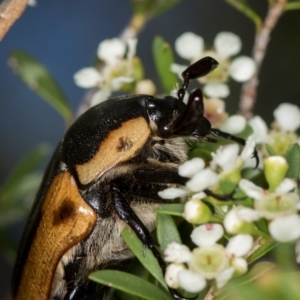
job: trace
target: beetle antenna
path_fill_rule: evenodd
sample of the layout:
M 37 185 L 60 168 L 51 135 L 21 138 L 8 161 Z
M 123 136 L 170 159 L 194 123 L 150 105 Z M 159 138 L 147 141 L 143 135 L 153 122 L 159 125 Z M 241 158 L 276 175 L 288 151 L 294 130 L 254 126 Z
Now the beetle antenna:
M 183 81 L 182 87 L 178 90 L 177 94 L 179 101 L 183 101 L 185 95 L 185 91 L 187 90 L 190 80 L 205 76 L 214 70 L 219 64 L 214 58 L 207 56 L 197 61 L 191 65 L 182 73 Z

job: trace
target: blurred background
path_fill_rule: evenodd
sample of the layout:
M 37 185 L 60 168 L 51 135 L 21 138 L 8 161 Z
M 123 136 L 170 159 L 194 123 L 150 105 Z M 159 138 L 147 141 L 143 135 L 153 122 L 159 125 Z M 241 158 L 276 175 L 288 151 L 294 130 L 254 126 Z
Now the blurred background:
M 0 114 L 0 185 L 18 161 L 26 154 L 42 143 L 48 143 L 53 149 L 65 132 L 64 121 L 56 111 L 27 88 L 12 72 L 7 63 L 7 55 L 14 49 L 26 50 L 45 64 L 61 86 L 75 112 L 86 91 L 74 85 L 73 74 L 80 69 L 92 65 L 98 44 L 104 39 L 117 37 L 130 20 L 132 13 L 129 1 L 112 0 L 108 1 L 100 0 L 78 1 L 67 0 L 63 1 L 53 0 L 51 1 L 38 1 L 37 7 L 29 7 L 0 43 L 0 99 L 1 103 Z M 161 35 L 173 46 L 176 38 L 184 32 L 191 31 L 203 37 L 206 43 L 213 44 L 214 37 L 221 31 L 232 31 L 243 40 L 242 55 L 251 55 L 255 32 L 253 24 L 243 15 L 221 0 L 185 0 L 177 6 L 165 14 L 150 21 L 138 37 L 137 55 L 141 58 L 145 68 L 145 77 L 158 82 L 151 51 L 153 38 L 157 35 Z M 299 11 L 293 11 L 283 15 L 273 32 L 267 55 L 262 67 L 260 78 L 261 83 L 258 89 L 258 97 L 255 112 L 265 118 L 269 124 L 272 120 L 272 113 L 279 103 L 288 102 L 300 105 L 300 82 L 299 78 L 300 60 L 300 22 Z M 0 256 L 0 299 L 7 299 L 9 289 L 12 266 L 4 257 Z M 227 109 L 231 114 L 236 112 L 241 84 L 231 82 L 231 95 L 225 100 Z M 249 2 L 263 17 L 266 13 L 267 1 L 255 0 Z M 20 238 L 24 221 L 10 229 L 13 241 L 17 244 Z M 176 62 L 187 64 L 176 56 Z

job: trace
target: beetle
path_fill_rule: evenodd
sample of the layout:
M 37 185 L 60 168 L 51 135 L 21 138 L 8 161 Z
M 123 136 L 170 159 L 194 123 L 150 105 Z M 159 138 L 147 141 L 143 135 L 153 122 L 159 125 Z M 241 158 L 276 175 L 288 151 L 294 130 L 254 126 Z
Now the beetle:
M 191 65 L 182 73 L 183 83 L 176 97 L 157 98 L 147 95 L 129 95 L 116 97 L 89 109 L 69 128 L 56 150 L 47 168 L 40 188 L 38 192 L 21 242 L 13 276 L 13 295 L 15 300 L 27 299 L 52 300 L 102 299 L 106 297 L 108 288 L 88 280 L 88 275 L 95 270 L 104 269 L 124 269 L 133 256 L 119 234 L 126 225 L 133 230 L 144 246 L 151 249 L 164 273 L 166 266 L 160 254 L 159 247 L 150 233 L 155 227 L 155 218 L 154 208 L 167 201 L 158 197 L 158 191 L 185 183 L 187 179 L 179 176 L 177 172 L 179 165 L 186 161 L 189 148 L 186 139 L 202 139 L 214 142 L 208 135 L 221 136 L 245 145 L 245 140 L 212 128 L 210 122 L 204 117 L 203 96 L 199 87 L 190 93 L 187 105 L 183 101 L 190 80 L 207 75 L 219 65 L 212 57 L 206 57 Z M 183 299 L 176 290 L 169 289 L 174 299 Z

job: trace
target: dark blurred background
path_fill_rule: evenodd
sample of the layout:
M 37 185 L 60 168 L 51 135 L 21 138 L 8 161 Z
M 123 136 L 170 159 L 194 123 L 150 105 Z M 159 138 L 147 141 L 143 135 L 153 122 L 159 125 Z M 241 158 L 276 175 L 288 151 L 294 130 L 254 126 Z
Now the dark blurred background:
M 43 142 L 47 142 L 54 148 L 64 134 L 65 128 L 63 120 L 58 113 L 26 87 L 11 71 L 7 64 L 7 57 L 10 51 L 16 49 L 23 49 L 35 56 L 45 64 L 62 87 L 75 112 L 86 91 L 74 85 L 73 74 L 81 68 L 92 64 L 99 41 L 118 36 L 131 18 L 130 1 L 110 0 L 90 0 L 82 1 L 66 0 L 38 1 L 37 7 L 29 7 L 0 43 L 0 99 L 1 103 L 0 114 L 0 184 L 4 180 L 14 165 L 27 153 Z M 186 0 L 165 14 L 150 21 L 138 38 L 137 54 L 143 61 L 147 78 L 151 78 L 158 84 L 151 51 L 153 37 L 159 34 L 173 45 L 176 38 L 184 32 L 192 31 L 204 38 L 207 43 L 212 44 L 217 33 L 221 31 L 231 31 L 240 36 L 243 42 L 242 55 L 250 55 L 254 39 L 254 26 L 246 17 L 221 0 Z M 258 98 L 255 112 L 263 117 L 270 123 L 273 119 L 272 112 L 280 102 L 290 102 L 300 105 L 300 80 L 299 76 L 300 64 L 300 11 L 294 11 L 284 14 L 273 32 L 266 59 L 263 64 L 260 77 L 261 83 L 258 90 Z M 12 266 L 0 256 L 0 300 L 4 299 L 9 289 Z M 226 100 L 227 110 L 231 113 L 236 113 L 239 96 L 240 84 L 231 82 L 231 94 Z M 266 13 L 267 1 L 261 0 L 249 1 L 263 17 Z M 22 229 L 20 224 L 12 233 L 14 240 L 18 243 Z M 176 62 L 184 63 L 177 57 Z

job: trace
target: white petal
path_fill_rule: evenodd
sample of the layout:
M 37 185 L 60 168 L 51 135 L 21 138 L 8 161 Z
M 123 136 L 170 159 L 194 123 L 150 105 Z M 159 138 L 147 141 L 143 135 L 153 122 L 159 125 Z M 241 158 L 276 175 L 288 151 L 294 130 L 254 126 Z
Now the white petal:
M 169 264 L 171 265 L 167 266 L 165 274 L 165 278 L 166 282 L 169 287 L 177 289 L 179 287 L 178 276 L 179 271 L 184 270 L 185 268 L 183 264 Z
M 246 121 L 245 117 L 244 117 L 240 115 L 233 115 L 227 119 L 220 127 L 221 130 L 227 132 L 231 134 L 235 134 L 239 133 L 244 130 L 247 122 Z
M 180 270 L 178 274 L 178 278 L 179 286 L 185 290 L 192 293 L 197 293 L 204 289 L 206 286 L 206 281 L 204 277 L 198 273 L 193 271 L 187 270 Z
M 276 241 L 283 242 L 291 242 L 297 240 L 300 236 L 300 216 L 295 214 L 290 214 L 292 215 L 283 216 L 276 218 L 269 223 L 269 231 L 271 235 Z
M 216 50 L 218 54 L 224 58 L 227 58 L 231 56 L 235 55 L 240 52 L 242 44 L 241 40 L 238 36 L 233 33 L 229 32 L 220 32 L 216 37 L 214 41 L 214 45 Z
M 175 49 L 179 56 L 180 56 L 185 59 L 190 60 L 194 60 L 192 61 L 199 59 L 202 55 L 204 42 L 202 38 L 199 36 L 191 32 L 186 32 L 177 38 L 175 42 Z
M 287 193 L 292 191 L 293 190 L 297 187 L 297 183 L 293 180 L 289 178 L 285 178 L 277 187 L 275 191 L 276 193 L 283 194 L 287 194 Z
M 200 171 L 204 169 L 205 165 L 205 163 L 203 159 L 199 158 L 194 158 L 192 159 L 187 161 L 181 165 L 179 166 L 178 171 L 179 175 L 181 176 L 190 178 Z
M 198 192 L 202 191 L 215 185 L 218 183 L 218 175 L 210 169 L 209 170 L 208 168 L 201 171 L 192 177 L 186 184 L 186 185 L 191 191 Z
M 97 86 L 97 85 L 103 81 L 103 77 L 101 73 L 96 69 L 92 67 L 87 67 L 89 68 L 84 68 L 80 70 L 74 74 L 74 80 L 76 85 L 83 88 L 89 88 Z
M 190 199 L 193 200 L 200 200 L 206 197 L 207 196 L 204 192 L 201 192 L 193 194 L 192 198 Z
M 216 281 L 217 288 L 219 289 L 225 286 L 227 283 L 232 277 L 235 271 L 233 267 L 229 267 L 217 275 L 215 279 Z
M 229 72 L 231 77 L 238 82 L 244 82 L 250 79 L 254 74 L 256 70 L 256 66 L 254 60 L 249 57 L 243 56 L 237 58 L 232 61 L 229 67 Z
M 183 189 L 179 188 L 172 187 L 167 189 L 166 189 L 162 191 L 158 192 L 158 194 L 161 198 L 166 199 L 172 199 L 184 197 L 188 195 L 187 191 Z
M 243 161 L 245 161 L 250 158 L 253 157 L 254 152 L 256 144 L 255 139 L 251 136 L 246 140 L 246 144 L 243 149 L 241 153 L 241 157 Z
M 299 128 L 300 124 L 300 110 L 298 106 L 288 103 L 281 103 L 274 111 L 274 116 L 276 121 L 282 130 L 289 131 L 295 131 Z
M 169 244 L 164 252 L 164 257 L 165 261 L 170 262 L 179 263 L 188 262 L 191 258 L 191 252 L 187 246 L 173 242 L 174 243 Z
M 252 182 L 248 180 L 244 179 L 241 179 L 239 183 L 239 188 L 249 197 L 257 200 L 261 199 L 264 195 L 264 190 L 260 187 L 256 185 Z
M 253 243 L 253 238 L 251 235 L 247 234 L 239 234 L 229 239 L 229 241 L 226 247 L 226 253 L 227 253 L 232 256 L 239 257 L 241 257 L 245 255 L 251 250 Z
M 253 130 L 252 136 L 253 135 L 257 143 L 260 144 L 265 143 L 268 137 L 268 128 L 264 120 L 259 116 L 255 116 L 249 120 L 248 123 L 252 128 Z
M 110 65 L 114 64 L 122 58 L 123 58 L 125 54 L 126 48 L 125 44 L 121 40 L 117 38 L 112 38 L 114 39 L 108 39 L 103 41 L 99 44 L 97 52 L 98 58 Z
M 263 215 L 259 212 L 253 209 L 246 207 L 240 206 L 236 208 L 236 213 L 239 219 L 248 223 L 255 222 L 253 221 L 258 221 L 262 216 Z
M 121 77 L 117 77 L 113 79 L 112 78 L 111 84 L 112 88 L 114 89 L 112 90 L 119 90 L 124 84 L 133 82 L 135 80 L 131 77 L 119 76 Z
M 109 90 L 105 89 L 100 89 L 102 90 L 98 90 L 92 97 L 90 101 L 90 105 L 91 107 L 96 105 L 105 101 L 110 97 L 111 93 Z
M 192 231 L 191 238 L 194 243 L 199 247 L 204 246 L 211 246 L 215 244 L 224 234 L 224 230 L 222 226 L 219 224 L 205 224 L 197 227 Z
M 212 168 L 214 168 L 217 166 L 221 167 L 225 172 L 230 172 L 235 166 L 238 155 L 239 150 L 239 146 L 236 144 L 230 144 L 228 145 L 219 147 L 216 152 L 217 153 L 212 153 L 213 159 L 211 163 Z
M 203 90 L 206 95 L 211 98 L 225 98 L 229 96 L 230 92 L 228 85 L 224 83 L 210 82 L 212 83 L 208 83 L 204 86 Z
M 178 64 L 172 63 L 170 67 L 170 71 L 174 73 L 181 79 L 182 79 L 182 74 L 188 66 L 184 65 L 180 65 Z M 177 91 L 176 89 L 176 95 L 174 96 L 177 96 Z

